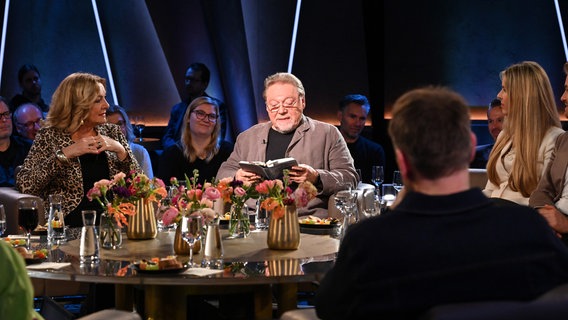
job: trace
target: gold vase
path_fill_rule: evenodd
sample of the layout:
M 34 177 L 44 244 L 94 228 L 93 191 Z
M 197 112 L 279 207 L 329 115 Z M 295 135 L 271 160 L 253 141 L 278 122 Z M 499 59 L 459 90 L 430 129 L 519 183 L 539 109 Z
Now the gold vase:
M 174 252 L 178 255 L 189 255 L 189 244 L 184 240 L 183 239 L 181 233 L 181 223 L 178 223 L 178 225 L 175 232 L 174 239 Z M 197 254 L 200 252 L 201 246 L 201 242 L 202 241 L 198 240 L 194 243 L 193 254 Z
M 136 209 L 136 214 L 128 217 L 127 238 L 135 240 L 152 239 L 157 236 L 157 224 L 155 214 L 155 209 L 153 204 L 145 199 L 139 199 L 135 204 Z
M 267 237 L 267 244 L 269 249 L 288 250 L 294 250 L 298 248 L 300 244 L 300 230 L 296 205 L 287 205 L 283 207 L 285 211 L 283 218 L 275 219 L 273 215 L 270 221 Z

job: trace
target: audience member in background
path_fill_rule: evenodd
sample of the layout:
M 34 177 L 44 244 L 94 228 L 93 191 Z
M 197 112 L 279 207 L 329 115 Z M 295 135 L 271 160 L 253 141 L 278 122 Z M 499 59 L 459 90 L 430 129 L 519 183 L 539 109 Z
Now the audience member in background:
M 568 189 L 566 186 L 567 181 L 566 179 L 568 164 L 568 133 L 564 133 L 557 137 L 555 148 L 547 168 L 536 189 L 531 195 L 529 201 L 529 206 L 537 208 L 540 214 L 543 215 L 553 229 L 562 237 L 565 242 L 568 242 L 568 237 L 563 235 L 568 234 Z M 564 87 L 564 91 L 561 97 L 561 101 L 565 106 L 564 114 L 568 117 L 568 63 L 565 63 L 563 68 L 566 75 Z
M 383 147 L 379 144 L 360 135 L 365 127 L 366 120 L 370 111 L 370 105 L 368 100 L 364 95 L 356 94 L 351 94 L 343 97 L 339 103 L 338 118 L 340 122 L 339 129 L 345 140 L 350 153 L 354 160 L 354 164 L 355 168 L 360 169 L 362 174 L 361 178 L 362 182 L 372 184 L 371 179 L 371 172 L 372 166 L 378 165 L 385 166 L 385 153 Z
M 17 107 L 14 112 L 13 116 L 16 132 L 21 136 L 28 139 L 28 140 L 33 141 L 35 137 L 41 126 L 41 122 L 43 121 L 43 114 L 39 108 L 35 104 L 31 103 L 24 103 Z
M 0 97 L 0 187 L 11 187 L 15 186 L 15 179 L 14 172 L 15 168 L 23 163 L 31 147 L 32 142 L 22 137 L 13 134 L 12 115 L 9 110 L 8 102 L 4 97 Z
M 154 175 L 150 156 L 146 148 L 140 144 L 134 143 L 135 136 L 133 128 L 125 109 L 117 105 L 110 105 L 106 113 L 108 122 L 118 125 L 121 129 L 129 144 L 133 154 L 143 172 L 151 179 Z
M 500 73 L 502 88 L 498 95 L 502 105 L 502 111 L 506 118 L 502 131 L 499 135 L 491 153 L 487 166 L 488 182 L 484 190 L 485 196 L 500 198 L 526 205 L 529 203 L 529 197 L 536 188 L 542 175 L 550 160 L 556 139 L 564 131 L 561 126 L 552 88 L 548 77 L 545 71 L 537 62 L 526 61 L 510 66 Z
M 292 167 L 289 175 L 291 182 L 298 183 L 309 181 L 315 185 L 318 191 L 317 197 L 311 200 L 306 208 L 298 209 L 299 215 L 315 215 L 321 217 L 328 217 L 327 206 L 329 196 L 338 191 L 342 183 L 351 183 L 354 187 L 357 183 L 357 174 L 350 154 L 344 139 L 338 129 L 333 125 L 312 119 L 303 114 L 306 104 L 306 96 L 303 84 L 297 77 L 289 73 L 277 73 L 265 78 L 263 96 L 270 121 L 255 125 L 243 132 L 237 137 L 234 150 L 228 160 L 222 164 L 217 174 L 217 178 L 233 177 L 246 183 L 252 183 L 260 181 L 261 177 L 252 172 L 242 170 L 239 166 L 239 161 L 262 161 L 273 160 L 286 157 L 294 157 L 300 165 Z
M 91 209 L 101 212 L 101 206 L 95 201 L 89 201 L 86 196 L 87 191 L 92 188 L 95 182 L 104 179 L 110 179 L 119 172 L 141 171 L 132 153 L 128 142 L 118 126 L 107 123 L 106 112 L 109 106 L 106 98 L 106 80 L 96 75 L 85 73 L 73 73 L 65 78 L 54 92 L 51 107 L 43 126 L 38 133 L 23 165 L 16 178 L 16 183 L 19 191 L 41 197 L 45 202 L 45 208 L 49 207 L 48 194 L 62 194 L 64 201 L 62 205 L 65 216 L 65 224 L 75 231 L 72 235 L 77 236 L 78 232 L 83 224 L 80 210 Z
M 44 319 L 34 309 L 34 289 L 26 269 L 26 265 L 22 256 L 5 241 L 1 240 L 0 246 L 0 319 L 16 319 L 21 320 Z
M 205 92 L 209 84 L 210 78 L 210 71 L 206 65 L 202 63 L 197 62 L 191 64 L 186 70 L 184 83 L 186 97 L 180 102 L 172 107 L 170 116 L 162 141 L 162 146 L 164 150 L 170 146 L 174 145 L 180 140 L 182 131 L 183 118 L 189 105 L 193 99 L 203 96 L 212 97 Z M 227 109 L 224 103 L 217 99 L 219 106 L 219 121 L 221 126 L 219 135 L 222 140 L 227 139 Z
M 502 131 L 504 119 L 504 115 L 501 106 L 501 101 L 498 99 L 493 99 L 491 102 L 487 111 L 488 125 L 488 130 L 493 140 L 493 142 L 489 144 L 480 145 L 476 147 L 476 153 L 474 159 L 470 165 L 471 168 L 481 168 L 485 169 L 489 158 L 490 153 L 499 134 Z
M 568 281 L 568 249 L 551 231 L 545 220 L 532 209 L 510 202 L 504 203 L 487 197 L 477 188 L 470 188 L 468 166 L 475 152 L 476 136 L 471 130 L 468 105 L 460 95 L 446 88 L 429 87 L 412 90 L 404 94 L 395 102 L 389 126 L 389 133 L 394 146 L 397 164 L 403 176 L 405 195 L 397 206 L 389 213 L 363 220 L 351 227 L 340 245 L 338 256 L 332 269 L 326 273 L 315 296 L 316 313 L 322 319 L 417 319 L 433 306 L 451 303 L 474 302 L 493 300 L 530 300 Z
M 179 180 L 186 180 L 184 176 L 192 177 L 194 169 L 198 169 L 199 173 L 198 182 L 203 183 L 206 181 L 212 182 L 216 176 L 219 168 L 224 161 L 227 160 L 233 149 L 233 144 L 227 141 L 221 140 L 220 135 L 219 108 L 218 100 L 205 96 L 194 99 L 190 104 L 183 118 L 182 131 L 181 140 L 164 150 L 159 161 L 158 177 L 159 177 L 168 184 L 171 177 L 175 177 Z
M 30 64 L 26 64 L 21 66 L 18 72 L 18 81 L 22 91 L 20 94 L 16 94 L 11 101 L 11 105 L 12 111 L 20 105 L 29 102 L 36 104 L 45 115 L 49 110 L 49 105 L 45 103 L 41 96 L 42 85 L 39 70 L 35 65 Z

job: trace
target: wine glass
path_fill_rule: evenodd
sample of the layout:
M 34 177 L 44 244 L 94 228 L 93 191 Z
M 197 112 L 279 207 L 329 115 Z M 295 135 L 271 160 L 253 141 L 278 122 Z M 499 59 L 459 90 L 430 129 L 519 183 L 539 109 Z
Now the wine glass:
M 30 250 L 31 248 L 31 234 L 33 230 L 37 227 L 38 223 L 38 210 L 37 203 L 36 199 L 28 198 L 23 198 L 18 200 L 18 222 L 19 226 L 25 230 L 27 238 L 27 249 Z
M 202 239 L 202 232 L 203 226 L 202 217 L 198 215 L 193 216 L 191 215 L 187 215 L 182 217 L 181 224 L 181 234 L 183 239 L 188 243 L 189 247 L 189 266 L 194 267 L 196 266 L 193 261 L 193 249 L 195 242 Z
M 343 216 L 343 220 L 341 234 L 341 239 L 344 236 L 353 215 L 353 212 L 357 205 L 357 193 L 352 190 L 352 185 L 349 183 L 340 185 L 340 190 L 335 193 L 334 198 L 334 202 L 337 209 L 341 212 Z
M 382 166 L 372 166 L 372 175 L 371 180 L 374 185 L 375 185 L 376 189 L 379 199 L 380 201 L 381 195 L 381 187 L 384 181 L 384 167 Z
M 4 236 L 4 234 L 6 230 L 6 218 L 4 206 L 3 204 L 0 204 L 0 237 Z
M 397 190 L 395 191 L 399 192 L 401 191 L 403 187 L 403 183 L 402 178 L 400 171 L 396 170 L 393 173 L 393 187 Z
M 142 133 L 145 128 L 146 125 L 144 116 L 135 116 L 134 119 L 134 126 L 137 132 L 138 132 L 139 140 L 139 141 L 143 141 L 143 138 Z

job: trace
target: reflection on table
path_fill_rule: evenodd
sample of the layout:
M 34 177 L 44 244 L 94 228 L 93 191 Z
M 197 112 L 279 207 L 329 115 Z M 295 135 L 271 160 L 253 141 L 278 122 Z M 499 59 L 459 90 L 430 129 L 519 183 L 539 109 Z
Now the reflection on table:
M 158 138 L 144 138 L 144 136 L 141 142 L 139 138 L 135 138 L 133 141 L 134 143 L 139 144 L 143 146 L 149 151 L 159 150 L 163 148 L 162 147 L 161 140 Z
M 154 257 L 163 257 L 174 255 L 173 244 L 174 232 L 160 232 L 155 240 L 130 240 L 125 237 L 122 247 L 116 250 L 101 250 L 101 263 L 97 266 L 81 266 L 78 261 L 79 240 L 73 240 L 51 251 L 50 261 L 70 261 L 73 265 L 57 270 L 28 270 L 30 277 L 38 278 L 99 283 L 114 283 L 117 289 L 116 304 L 118 309 L 132 310 L 132 287 L 142 288 L 144 292 L 144 318 L 161 319 L 187 319 L 186 296 L 201 295 L 247 294 L 251 296 L 255 319 L 272 319 L 272 292 L 276 292 L 278 315 L 297 306 L 297 283 L 319 281 L 332 263 L 338 250 L 339 241 L 326 235 L 301 234 L 301 242 L 298 250 L 269 250 L 266 244 L 266 231 L 252 232 L 249 237 L 242 239 L 226 239 L 227 232 L 223 230 L 223 238 L 225 269 L 221 272 L 204 276 L 199 276 L 186 273 L 153 275 L 137 273 L 131 266 L 133 262 Z M 196 262 L 202 259 L 202 252 L 193 256 Z M 183 262 L 188 260 L 188 256 L 177 256 Z

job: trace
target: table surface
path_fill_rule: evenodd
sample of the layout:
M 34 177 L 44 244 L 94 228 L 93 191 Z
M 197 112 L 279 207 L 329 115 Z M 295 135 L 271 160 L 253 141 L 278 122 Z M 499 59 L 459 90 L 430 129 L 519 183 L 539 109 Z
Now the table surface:
M 54 248 L 50 252 L 50 261 L 60 261 L 71 262 L 70 266 L 56 270 L 28 270 L 28 274 L 34 278 L 51 279 L 86 282 L 144 285 L 148 284 L 155 285 L 239 285 L 287 283 L 318 281 L 332 264 L 338 250 L 339 240 L 326 235 L 317 235 L 301 233 L 300 247 L 296 250 L 269 250 L 266 243 L 267 231 L 251 232 L 250 237 L 238 239 L 227 239 L 227 232 L 223 229 L 224 263 L 225 267 L 223 271 L 212 275 L 200 276 L 185 273 L 173 274 L 157 274 L 137 273 L 131 265 L 142 259 L 174 255 L 173 246 L 174 232 L 159 232 L 155 239 L 145 240 L 130 240 L 124 235 L 122 247 L 116 250 L 101 249 L 101 260 L 98 266 L 81 266 L 78 257 L 80 240 L 74 240 Z M 202 251 L 194 256 L 194 262 L 199 263 L 203 259 Z M 188 256 L 177 257 L 182 262 L 188 261 Z

